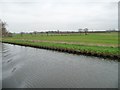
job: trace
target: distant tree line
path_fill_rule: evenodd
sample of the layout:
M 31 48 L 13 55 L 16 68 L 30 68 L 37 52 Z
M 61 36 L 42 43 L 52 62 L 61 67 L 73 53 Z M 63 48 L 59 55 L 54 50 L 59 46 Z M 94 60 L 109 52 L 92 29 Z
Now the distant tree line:
M 28 32 L 22 32 L 20 33 L 22 37 L 24 34 L 36 35 L 40 34 L 41 35 L 47 35 L 45 36 L 52 35 L 63 35 L 68 34 L 77 33 L 79 32 L 73 31 L 63 31 L 57 30 L 55 31 L 44 31 L 46 32 L 40 31 L 42 32 L 35 31 L 27 33 Z
M 78 32 L 81 33 L 85 33 L 86 36 L 88 33 L 108 33 L 113 32 L 117 32 L 119 31 L 115 29 L 111 29 L 103 31 L 95 30 L 97 31 L 89 31 L 88 28 L 80 29 L 82 28 L 78 29 Z
M 37 36 L 35 35 L 47 35 L 45 36 L 52 35 L 64 35 L 76 33 L 82 34 L 83 32 L 86 36 L 87 35 L 90 33 L 103 33 L 114 32 L 118 32 L 114 29 L 113 31 L 113 29 L 111 30 L 99 31 L 95 30 L 97 31 L 91 31 L 87 28 L 81 29 L 81 28 L 77 30 L 79 31 L 62 31 L 58 30 L 54 31 L 44 31 L 46 32 L 40 31 L 42 32 L 35 31 L 27 33 L 26 32 L 22 32 L 20 33 L 22 37 L 24 34 L 29 34 Z

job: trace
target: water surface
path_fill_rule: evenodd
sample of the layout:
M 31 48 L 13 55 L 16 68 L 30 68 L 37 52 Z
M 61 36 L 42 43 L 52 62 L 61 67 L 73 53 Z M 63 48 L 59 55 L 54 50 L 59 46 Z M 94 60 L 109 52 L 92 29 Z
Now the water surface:
M 2 87 L 5 88 L 117 88 L 118 86 L 118 62 L 114 60 L 111 60 L 94 57 L 79 55 L 70 54 L 47 50 L 21 46 L 15 45 L 6 44 L 2 44 L 3 53 L 2 66 L 2 76 L 3 82 Z

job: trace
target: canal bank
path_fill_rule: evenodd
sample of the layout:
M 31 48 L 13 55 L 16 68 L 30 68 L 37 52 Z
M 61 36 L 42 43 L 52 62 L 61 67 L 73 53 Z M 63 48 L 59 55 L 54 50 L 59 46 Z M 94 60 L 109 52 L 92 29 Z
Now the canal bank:
M 109 47 L 95 46 L 91 46 L 77 45 L 63 44 L 55 43 L 39 42 L 26 41 L 22 40 L 12 40 L 6 41 L 8 40 L 4 40 L 1 42 L 5 43 L 17 45 L 26 46 L 37 48 L 52 50 L 57 51 L 70 53 L 79 55 L 83 55 L 92 56 L 104 58 L 115 59 L 120 60 L 120 58 L 119 51 L 117 47 Z M 74 47 L 76 48 L 73 48 Z

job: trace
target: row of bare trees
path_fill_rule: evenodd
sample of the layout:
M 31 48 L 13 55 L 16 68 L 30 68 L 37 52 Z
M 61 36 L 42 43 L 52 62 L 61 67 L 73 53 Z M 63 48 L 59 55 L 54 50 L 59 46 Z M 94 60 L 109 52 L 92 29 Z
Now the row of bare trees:
M 80 29 L 82 28 L 78 29 L 78 31 L 79 33 L 84 32 L 86 36 L 88 33 L 88 28 Z
M 5 37 L 12 36 L 12 32 L 11 34 L 6 28 L 7 25 L 5 21 L 4 23 L 1 19 L 0 22 L 0 36 Z

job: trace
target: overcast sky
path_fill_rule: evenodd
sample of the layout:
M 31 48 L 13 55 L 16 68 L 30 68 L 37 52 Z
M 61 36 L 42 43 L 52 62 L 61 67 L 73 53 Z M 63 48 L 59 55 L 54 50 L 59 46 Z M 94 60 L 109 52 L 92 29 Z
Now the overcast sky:
M 104 30 L 109 29 L 117 29 L 118 27 L 118 1 L 120 0 L 0 0 L 0 19 L 7 22 L 8 26 L 8 30 L 12 32 L 23 32 L 36 31 L 55 30 L 76 30 L 80 28 L 84 28 L 86 27 L 90 29 Z

